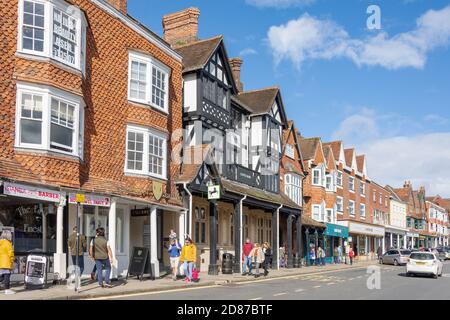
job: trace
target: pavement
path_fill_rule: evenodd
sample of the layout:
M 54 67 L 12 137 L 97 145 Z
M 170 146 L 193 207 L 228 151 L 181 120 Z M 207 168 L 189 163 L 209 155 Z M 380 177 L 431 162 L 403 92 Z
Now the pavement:
M 98 284 L 88 281 L 83 284 L 79 292 L 77 292 L 73 289 L 69 289 L 67 285 L 54 285 L 46 289 L 30 290 L 26 290 L 23 286 L 12 288 L 18 293 L 14 295 L 0 295 L 0 300 L 67 300 L 115 298 L 119 296 L 140 297 L 145 297 L 146 294 L 150 294 L 153 299 L 163 298 L 169 291 L 180 292 L 187 290 L 192 290 L 222 288 L 234 287 L 233 285 L 255 284 L 266 283 L 277 279 L 289 282 L 289 280 L 299 276 L 315 275 L 319 274 L 323 275 L 330 272 L 340 272 L 346 270 L 360 270 L 364 273 L 368 266 L 378 263 L 375 261 L 366 261 L 356 263 L 352 266 L 346 264 L 306 267 L 290 269 L 271 270 L 267 277 L 261 277 L 256 279 L 250 276 L 243 276 L 239 274 L 227 275 L 210 276 L 204 273 L 200 273 L 200 281 L 197 283 L 190 283 L 186 284 L 183 280 L 174 281 L 169 277 L 153 280 L 147 280 L 141 281 L 134 279 L 113 281 L 113 288 L 108 289 L 99 287 Z M 214 299 L 213 295 L 205 295 L 206 299 Z M 238 296 L 230 296 L 230 299 L 238 299 Z
M 225 301 L 232 300 L 353 300 L 450 300 L 450 262 L 444 263 L 443 276 L 437 279 L 426 276 L 405 277 L 406 266 L 379 265 L 375 261 L 370 268 L 363 268 L 359 267 L 336 270 L 323 271 L 310 274 L 300 274 L 293 276 L 266 279 L 259 281 L 236 282 L 220 286 L 215 286 L 200 288 L 192 288 L 152 293 L 113 296 L 104 298 L 97 298 L 101 300 L 161 300 L 184 301 L 219 300 Z

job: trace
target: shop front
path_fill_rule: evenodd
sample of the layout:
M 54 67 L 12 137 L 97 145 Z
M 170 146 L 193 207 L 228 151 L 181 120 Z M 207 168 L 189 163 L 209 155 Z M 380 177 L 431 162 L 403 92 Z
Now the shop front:
M 355 259 L 360 260 L 371 260 L 377 258 L 376 254 L 379 247 L 381 247 L 383 252 L 385 252 L 385 246 L 384 241 L 385 233 L 385 229 L 386 228 L 369 224 L 359 223 L 351 221 L 348 222 L 349 234 L 349 242 L 353 249 L 355 253 Z
M 340 247 L 338 246 L 344 247 L 344 242 L 348 239 L 349 235 L 349 231 L 348 227 L 343 226 L 334 224 L 327 223 L 324 235 L 325 235 L 326 261 L 328 263 L 333 263 L 333 255 L 335 248 Z
M 385 245 L 385 249 L 387 250 L 391 248 L 395 248 L 406 249 L 407 247 L 406 230 L 405 230 L 389 227 L 390 228 L 386 228 L 385 239 L 384 238 Z
M 414 232 L 406 232 L 406 247 L 409 249 L 418 249 L 419 247 L 419 234 Z
M 15 255 L 14 267 L 11 280 L 14 282 L 24 282 L 24 277 L 26 257 L 29 253 L 34 252 L 48 256 L 50 262 L 48 266 L 48 277 L 49 281 L 53 280 L 55 269 L 55 264 L 54 255 L 57 248 L 57 212 L 62 210 L 65 203 L 65 194 L 57 190 L 46 187 L 22 183 L 3 182 L 1 186 L 0 195 L 0 231 L 7 229 L 11 231 L 13 235 L 13 244 Z

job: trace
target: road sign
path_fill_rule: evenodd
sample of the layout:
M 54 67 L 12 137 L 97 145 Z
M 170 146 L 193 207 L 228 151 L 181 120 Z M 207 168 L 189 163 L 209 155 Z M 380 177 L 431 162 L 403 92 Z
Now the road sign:
M 213 186 L 208 186 L 208 200 L 215 200 L 220 199 L 220 185 L 211 185 Z
M 84 203 L 86 199 L 85 200 L 85 195 L 83 194 L 76 194 L 76 202 L 79 203 Z

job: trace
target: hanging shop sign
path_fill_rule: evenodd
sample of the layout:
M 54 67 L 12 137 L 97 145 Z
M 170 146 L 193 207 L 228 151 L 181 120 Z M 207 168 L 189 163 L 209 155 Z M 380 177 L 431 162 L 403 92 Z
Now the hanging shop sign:
M 69 196 L 69 203 L 74 204 L 80 203 L 80 204 L 89 206 L 110 207 L 111 199 L 108 197 L 99 196 L 84 194 L 83 196 L 82 194 L 70 193 Z
M 220 185 L 211 185 L 213 186 L 208 186 L 208 200 L 216 200 L 220 199 Z
M 377 227 L 369 225 L 362 224 L 351 222 L 349 226 L 349 232 L 351 233 L 368 235 L 375 236 L 383 236 L 384 238 L 385 233 L 385 229 L 381 227 Z
M 60 193 L 59 191 L 43 188 L 14 183 L 4 182 L 3 191 L 4 194 L 7 195 L 26 198 L 34 199 L 43 201 L 54 202 L 59 203 L 65 195 Z

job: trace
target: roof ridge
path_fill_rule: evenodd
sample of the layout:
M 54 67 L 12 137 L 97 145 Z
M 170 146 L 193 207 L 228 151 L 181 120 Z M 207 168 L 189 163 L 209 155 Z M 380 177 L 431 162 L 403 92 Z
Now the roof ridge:
M 207 39 L 199 40 L 182 45 L 181 46 L 177 46 L 175 50 L 176 50 L 190 46 L 191 46 L 202 43 L 209 41 L 210 41 L 218 39 L 224 39 L 224 36 L 222 35 L 218 35 Z
M 253 93 L 263 91 L 271 90 L 273 89 L 280 90 L 280 87 L 277 85 L 273 86 L 259 89 L 250 90 L 242 92 L 239 93 L 238 96 L 242 94 Z

